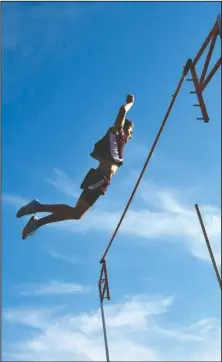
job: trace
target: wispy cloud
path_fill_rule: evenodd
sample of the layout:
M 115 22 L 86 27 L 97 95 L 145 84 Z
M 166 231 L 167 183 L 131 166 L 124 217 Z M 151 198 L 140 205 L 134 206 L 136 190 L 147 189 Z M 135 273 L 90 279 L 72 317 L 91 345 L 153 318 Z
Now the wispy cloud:
M 138 207 L 133 206 L 128 211 L 119 231 L 120 233 L 143 239 L 152 240 L 157 240 L 163 242 L 173 241 L 188 249 L 193 256 L 203 260 L 210 261 L 209 255 L 196 213 L 195 209 L 193 204 L 186 203 L 182 197 L 182 191 L 178 189 L 169 189 L 163 188 L 152 182 L 144 180 L 141 185 L 136 195 L 136 200 L 139 200 L 142 206 Z M 51 224 L 50 227 L 54 227 L 61 230 L 73 233 L 92 232 L 103 232 L 112 233 L 121 217 L 123 205 L 121 209 L 105 211 L 97 208 L 89 211 L 82 220 Z M 221 210 L 217 207 L 213 205 L 200 205 L 207 232 L 210 239 L 214 254 L 218 264 L 221 264 Z M 75 187 L 75 183 L 67 174 L 60 170 L 55 169 L 55 178 L 49 181 L 52 185 L 69 196 L 76 196 Z M 21 204 L 22 198 L 15 196 L 3 195 L 3 201 L 12 204 Z M 145 246 L 144 242 L 139 245 Z
M 29 283 L 21 284 L 17 286 L 12 288 L 13 293 L 18 293 L 19 295 L 28 296 L 34 296 L 55 295 L 62 295 L 66 294 L 85 293 L 91 291 L 91 287 L 82 285 L 81 284 L 71 283 L 67 283 L 54 280 L 44 283 Z
M 28 200 L 23 197 L 17 195 L 13 195 L 7 194 L 6 193 L 2 195 L 2 199 L 3 203 L 5 203 L 15 207 L 18 208 L 25 204 L 29 202 L 31 200 Z
M 11 309 L 5 308 L 4 311 L 4 316 L 5 320 L 9 323 L 16 324 L 28 325 L 28 326 L 33 328 L 40 329 L 46 327 L 50 321 L 52 317 L 52 313 L 56 311 L 56 309 L 44 308 L 28 308 L 24 307 L 19 309 L 15 308 L 9 308 Z
M 63 261 L 73 264 L 79 264 L 80 261 L 74 256 L 70 256 L 59 253 L 52 251 L 48 251 L 48 254 L 54 258 L 63 260 Z
M 139 295 L 124 300 L 120 303 L 105 305 L 105 311 L 111 361 L 149 361 L 164 361 L 168 360 L 175 361 L 205 361 L 209 360 L 220 361 L 220 323 L 218 319 L 206 318 L 196 321 L 189 325 L 182 325 L 171 327 L 167 321 L 167 313 L 174 303 L 174 299 L 170 297 Z M 16 342 L 4 345 L 4 355 L 10 359 L 39 361 L 48 360 L 67 360 L 102 361 L 105 357 L 101 321 L 100 310 L 77 314 L 71 313 L 61 314 L 50 312 L 27 309 L 27 312 L 14 309 L 3 312 L 3 318 L 6 323 L 15 324 L 32 328 L 32 333 L 25 340 L 16 335 Z
M 119 232 L 128 235 L 145 239 L 154 239 L 179 242 L 190 250 L 192 255 L 203 260 L 210 260 L 198 219 L 193 205 L 187 204 L 181 200 L 181 194 L 180 190 L 174 189 L 166 189 L 158 187 L 156 184 L 144 181 L 141 186 L 136 197 L 143 203 L 143 207 L 137 208 L 130 208 L 122 224 Z M 51 226 L 70 232 L 76 232 L 99 231 L 111 233 L 116 226 L 122 213 L 122 210 L 114 211 L 104 211 L 96 209 L 91 211 L 81 220 L 77 222 L 66 222 L 58 224 L 54 224 Z M 221 247 L 220 243 L 221 233 L 221 211 L 218 207 L 211 205 L 201 205 L 201 208 L 207 230 L 217 262 L 221 265 Z
M 66 173 L 59 169 L 55 168 L 54 168 L 53 172 L 53 176 L 54 177 L 45 179 L 45 181 L 53 186 L 58 190 L 62 192 L 68 196 L 74 197 L 75 198 L 79 197 L 79 189 L 77 193 L 77 191 L 76 182 L 67 175 Z

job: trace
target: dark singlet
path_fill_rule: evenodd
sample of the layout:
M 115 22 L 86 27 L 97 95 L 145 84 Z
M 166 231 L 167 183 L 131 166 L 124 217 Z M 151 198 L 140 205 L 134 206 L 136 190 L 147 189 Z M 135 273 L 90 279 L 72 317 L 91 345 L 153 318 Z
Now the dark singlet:
M 98 160 L 103 159 L 111 161 L 115 164 L 119 166 L 123 165 L 123 150 L 125 145 L 127 141 L 127 137 L 125 132 L 123 130 L 115 133 L 112 132 L 112 128 L 110 128 L 104 137 L 96 143 L 93 151 L 90 155 L 94 158 Z

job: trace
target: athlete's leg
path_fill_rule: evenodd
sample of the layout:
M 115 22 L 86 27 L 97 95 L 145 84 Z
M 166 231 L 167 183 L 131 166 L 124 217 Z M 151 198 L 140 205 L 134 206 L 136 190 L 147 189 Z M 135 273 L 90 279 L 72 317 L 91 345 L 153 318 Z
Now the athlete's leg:
M 42 212 L 47 212 L 55 214 L 62 214 L 67 215 L 71 213 L 73 213 L 75 208 L 64 204 L 42 204 L 37 200 L 32 200 L 32 201 L 25 205 L 20 208 L 17 213 L 16 216 L 19 218 L 25 215 L 28 215 L 33 213 Z
M 52 214 L 47 216 L 40 219 L 39 219 L 37 223 L 38 227 L 42 226 L 46 224 L 51 223 L 68 220 L 79 220 L 88 210 L 91 206 L 85 201 L 81 198 L 79 198 L 75 207 L 71 207 L 67 205 L 41 205 L 41 209 L 36 211 L 39 212 L 43 212 L 41 211 L 51 212 Z
M 54 210 L 57 212 L 55 213 L 39 219 L 34 216 L 29 220 L 22 233 L 22 239 L 24 239 L 28 236 L 35 232 L 36 230 L 44 225 L 61 221 L 70 220 L 79 220 L 96 201 L 100 197 L 101 193 L 98 191 L 84 190 L 81 195 L 75 207 L 71 207 L 67 205 L 42 205 L 39 210 L 44 211 Z
M 19 218 L 25 215 L 29 215 L 35 213 L 44 212 L 54 214 L 54 217 L 50 216 L 49 220 L 56 220 L 51 222 L 66 220 L 71 219 L 79 219 L 88 209 L 96 201 L 100 194 L 98 194 L 98 190 L 100 186 L 103 187 L 103 183 L 105 182 L 104 175 L 103 176 L 104 170 L 98 167 L 98 170 L 90 170 L 84 180 L 90 184 L 86 186 L 86 190 L 92 190 L 89 192 L 84 193 L 79 197 L 86 201 L 86 202 L 81 203 L 81 200 L 77 202 L 75 208 L 65 204 L 42 204 L 37 200 L 33 200 L 27 204 L 21 207 L 17 212 L 16 216 Z M 86 198 L 90 199 L 89 200 L 89 205 L 85 205 L 87 204 Z M 105 187 L 106 187 L 109 182 L 108 178 Z M 57 220 L 58 214 L 59 216 L 59 220 Z
M 24 239 L 29 235 L 33 233 L 40 227 L 47 224 L 61 221 L 70 220 L 79 220 L 86 212 L 97 200 L 101 196 L 99 195 L 105 194 L 107 187 L 110 183 L 105 175 L 103 170 L 98 168 L 97 170 L 91 169 L 86 176 L 80 187 L 84 189 L 75 207 L 73 207 L 63 204 L 59 204 L 47 205 L 42 204 L 37 200 L 33 200 L 28 204 L 23 206 L 17 213 L 17 217 L 21 217 L 25 215 L 34 213 L 39 212 L 48 212 L 52 214 L 40 219 L 34 216 L 31 218 L 23 230 L 22 237 Z
M 42 218 L 37 221 L 38 228 L 39 227 L 45 225 L 45 224 L 68 220 L 78 220 L 87 212 L 89 208 L 93 206 L 101 194 L 99 190 L 93 190 L 95 191 L 88 190 L 84 190 L 80 196 L 80 197 L 77 202 L 75 207 L 71 207 L 67 205 L 40 205 L 40 212 L 43 211 L 47 211 L 53 210 L 51 215 Z M 38 213 L 38 209 L 37 207 L 37 211 Z

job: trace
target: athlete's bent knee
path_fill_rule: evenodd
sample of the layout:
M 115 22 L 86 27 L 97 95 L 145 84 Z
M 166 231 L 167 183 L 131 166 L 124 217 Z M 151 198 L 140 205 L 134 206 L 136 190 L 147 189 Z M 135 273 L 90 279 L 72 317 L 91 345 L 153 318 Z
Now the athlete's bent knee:
M 77 209 L 79 208 L 73 208 L 72 213 L 70 215 L 70 219 L 76 220 L 80 220 L 82 217 L 84 213 L 82 212 L 80 212 L 82 211 Z
M 75 220 L 80 220 L 82 218 L 83 214 L 77 212 L 75 216 Z

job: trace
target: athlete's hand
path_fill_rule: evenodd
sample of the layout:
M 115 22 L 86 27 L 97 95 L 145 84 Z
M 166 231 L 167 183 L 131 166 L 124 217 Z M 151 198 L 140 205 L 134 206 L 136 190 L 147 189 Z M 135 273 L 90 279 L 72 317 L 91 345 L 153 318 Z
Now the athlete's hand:
M 134 96 L 130 94 L 128 95 L 127 95 L 126 99 L 126 103 L 134 103 Z

